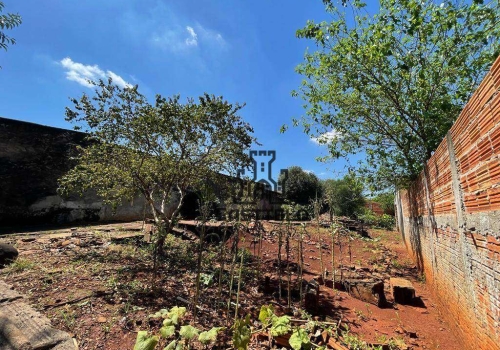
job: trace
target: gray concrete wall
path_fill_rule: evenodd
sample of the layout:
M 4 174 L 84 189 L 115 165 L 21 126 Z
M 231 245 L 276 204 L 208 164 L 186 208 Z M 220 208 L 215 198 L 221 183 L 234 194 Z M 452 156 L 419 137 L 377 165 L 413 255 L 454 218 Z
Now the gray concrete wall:
M 90 193 L 83 197 L 76 196 L 63 198 L 57 194 L 57 180 L 74 165 L 70 158 L 75 154 L 76 146 L 84 144 L 84 134 L 72 131 L 4 118 L 0 118 L 0 229 L 11 226 L 41 224 L 59 224 L 80 221 L 84 222 L 101 221 L 127 221 L 143 219 L 145 209 L 144 200 L 140 197 L 129 203 L 124 203 L 115 212 L 108 206 L 103 205 L 102 201 L 94 194 Z

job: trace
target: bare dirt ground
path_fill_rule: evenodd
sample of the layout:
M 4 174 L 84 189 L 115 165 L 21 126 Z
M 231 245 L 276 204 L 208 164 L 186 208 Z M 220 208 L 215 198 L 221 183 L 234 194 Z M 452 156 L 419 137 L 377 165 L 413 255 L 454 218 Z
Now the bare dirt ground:
M 153 277 L 152 245 L 144 242 L 141 235 L 142 222 L 80 227 L 69 229 L 13 234 L 0 238 L 0 242 L 14 244 L 21 254 L 16 262 L 0 271 L 0 277 L 26 296 L 31 304 L 50 319 L 55 327 L 69 332 L 76 338 L 80 349 L 132 349 L 139 329 L 157 332 L 162 323 L 147 316 L 163 308 L 186 305 L 194 298 L 198 243 L 169 236 L 166 243 L 166 256 L 158 263 L 158 275 Z M 349 348 L 369 349 L 371 344 L 396 349 L 458 349 L 462 348 L 441 316 L 423 280 L 413 265 L 397 232 L 369 229 L 369 239 L 353 234 L 343 246 L 335 245 L 336 272 L 360 271 L 366 274 L 372 274 L 386 282 L 386 295 L 390 305 L 382 308 L 357 299 L 345 292 L 321 286 L 318 312 L 314 315 L 316 320 L 342 326 L 342 345 Z M 261 305 L 273 304 L 277 313 L 285 311 L 286 298 L 278 298 L 276 290 L 267 291 L 262 288 L 264 276 L 268 276 L 273 286 L 278 282 L 277 264 L 278 246 L 273 225 L 265 223 L 261 249 L 252 235 L 242 235 L 239 245 L 262 259 L 260 263 L 249 254 L 245 259 L 241 282 L 240 315 L 251 314 L 256 321 Z M 195 324 L 191 309 L 184 321 L 205 330 L 213 326 L 228 326 L 219 339 L 218 348 L 231 348 L 231 332 L 229 328 L 234 319 L 234 310 L 228 312 L 225 307 L 229 293 L 228 289 L 231 258 L 227 252 L 221 260 L 220 246 L 213 244 L 204 251 L 202 265 L 202 286 L 198 316 Z M 321 238 L 324 267 L 331 272 L 331 240 L 329 230 L 310 225 L 303 240 L 304 278 L 308 281 L 320 273 L 319 242 Z M 392 304 L 392 295 L 387 283 L 389 277 L 405 277 L 413 282 L 420 303 L 411 306 Z M 250 349 L 269 348 L 259 337 L 253 337 Z M 222 293 L 218 296 L 218 280 L 222 259 L 226 262 L 222 275 Z M 296 241 L 291 241 L 290 260 L 297 261 Z M 295 292 L 294 297 L 295 318 L 303 317 L 296 310 L 301 307 Z M 286 260 L 286 253 L 282 250 L 282 260 Z M 233 302 L 236 286 L 233 282 Z M 226 248 L 233 243 L 229 239 Z M 295 268 L 293 279 L 298 275 Z

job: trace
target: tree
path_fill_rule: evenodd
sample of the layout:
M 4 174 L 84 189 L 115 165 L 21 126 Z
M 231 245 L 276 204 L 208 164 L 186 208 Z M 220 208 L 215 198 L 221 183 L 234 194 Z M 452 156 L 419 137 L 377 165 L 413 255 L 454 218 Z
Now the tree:
M 317 197 L 321 197 L 322 191 L 320 181 L 314 173 L 304 171 L 300 166 L 291 166 L 288 170 L 288 174 L 285 181 L 285 178 L 283 174 L 280 175 L 279 182 L 284 182 L 285 183 L 284 198 L 297 204 L 304 205 L 308 205 L 311 201 Z
M 324 202 L 328 205 L 331 222 L 333 220 L 333 216 L 346 216 L 351 217 L 355 216 L 364 205 L 365 199 L 363 194 L 364 188 L 363 182 L 357 177 L 353 173 L 349 173 L 341 179 L 328 179 L 323 181 L 324 194 L 323 196 Z
M 424 164 L 441 141 L 500 51 L 500 6 L 498 1 L 466 0 L 441 0 L 437 3 L 430 0 L 380 0 L 378 14 L 370 14 L 361 0 L 341 0 L 336 7 L 332 1 L 324 0 L 327 10 L 333 17 L 333 21 L 317 23 L 308 20 L 306 27 L 297 31 L 297 37 L 314 40 L 318 50 L 305 54 L 305 60 L 296 70 L 305 77 L 299 90 L 292 93 L 308 102 L 306 114 L 302 118 L 293 120 L 293 125 L 302 125 L 307 135 L 316 136 L 329 131 L 334 137 L 318 138 L 330 148 L 328 158 L 347 157 L 364 151 L 367 159 L 358 167 L 378 190 L 392 185 L 405 186 L 420 173 Z M 349 7 L 344 12 L 341 5 Z
M 382 192 L 384 193 L 379 193 L 377 196 L 373 198 L 373 202 L 374 201 L 380 204 L 385 214 L 391 215 L 394 216 L 395 214 L 395 197 L 394 192 Z
M 192 98 L 181 104 L 179 95 L 167 99 L 157 94 L 155 104 L 150 104 L 138 90 L 138 86 L 121 88 L 109 81 L 93 83 L 96 87 L 95 96 L 83 95 L 80 100 L 72 99 L 74 109 L 66 108 L 66 119 L 88 133 L 89 145 L 80 149 L 78 164 L 59 181 L 62 193 L 83 192 L 92 189 L 108 203 L 115 206 L 125 199 L 133 199 L 138 193 L 144 197 L 159 228 L 158 248 L 162 247 L 166 233 L 170 232 L 174 225 L 185 196 L 188 190 L 198 188 L 221 172 L 230 174 L 251 164 L 251 160 L 246 151 L 255 140 L 252 127 L 243 121 L 237 112 L 244 106 L 237 104 L 233 106 L 222 98 L 205 94 L 196 101 Z
M 17 42 L 14 38 L 7 36 L 4 32 L 5 28 L 9 30 L 14 28 L 20 25 L 22 21 L 21 15 L 16 14 L 9 13 L 5 14 L 0 14 L 0 47 L 2 49 L 7 50 L 8 45 L 13 45 Z M 0 13 L 4 10 L 4 4 L 0 0 Z

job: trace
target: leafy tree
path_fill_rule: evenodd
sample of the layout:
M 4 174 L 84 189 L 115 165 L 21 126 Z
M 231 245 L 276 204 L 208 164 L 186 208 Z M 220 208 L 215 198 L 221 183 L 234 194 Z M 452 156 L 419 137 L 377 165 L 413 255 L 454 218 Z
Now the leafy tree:
M 395 201 L 395 197 L 394 192 L 386 192 L 378 194 L 376 197 L 375 196 L 372 200 L 380 204 L 384 212 L 385 213 L 394 216 L 395 212 L 394 205 Z
M 138 90 L 138 86 L 121 88 L 109 81 L 94 83 L 97 92 L 91 97 L 85 94 L 79 100 L 71 99 L 74 109 L 66 108 L 66 119 L 76 124 L 75 129 L 82 129 L 88 133 L 89 146 L 80 149 L 78 164 L 59 180 L 62 193 L 83 192 L 92 189 L 108 203 L 115 206 L 125 199 L 132 199 L 138 194 L 142 195 L 148 204 L 160 233 L 158 237 L 158 248 L 162 247 L 166 234 L 173 228 L 187 190 L 198 188 L 220 172 L 235 173 L 237 169 L 248 166 L 252 162 L 246 151 L 255 139 L 251 134 L 254 130 L 237 115 L 242 105 L 232 105 L 222 98 L 205 94 L 196 101 L 192 98 L 181 104 L 179 95 L 167 99 L 157 94 L 154 104 L 150 104 Z
M 360 209 L 364 206 L 365 200 L 363 193 L 364 189 L 364 186 L 362 181 L 352 173 L 349 173 L 341 179 L 328 179 L 323 181 L 324 195 L 324 202 L 328 205 L 330 217 L 330 220 L 333 220 L 333 216 L 347 216 L 351 217 L 356 215 Z
M 21 15 L 9 13 L 5 14 L 1 14 L 4 8 L 4 3 L 0 1 L 0 48 L 6 50 L 7 50 L 8 45 L 13 45 L 17 42 L 14 38 L 7 36 L 4 32 L 5 28 L 9 30 L 14 28 L 20 25 L 22 21 Z
M 279 182 L 285 182 L 284 195 L 285 199 L 301 205 L 308 205 L 315 197 L 321 197 L 322 193 L 321 184 L 319 179 L 314 173 L 305 171 L 300 166 L 293 166 L 288 169 L 288 174 L 285 181 L 285 177 L 282 173 L 279 178 Z
M 361 0 L 324 1 L 327 12 L 333 16 L 333 21 L 317 23 L 309 20 L 305 27 L 297 31 L 298 38 L 313 39 L 318 50 L 306 54 L 304 62 L 296 68 L 304 77 L 301 87 L 292 93 L 308 102 L 306 115 L 293 121 L 293 125 L 302 125 L 307 135 L 316 136 L 332 130 L 336 137 L 318 139 L 328 145 L 331 158 L 345 157 L 362 152 L 366 153 L 366 159 L 359 167 L 377 189 L 382 189 L 391 185 L 404 186 L 419 174 L 424 164 L 441 141 L 500 51 L 500 6 L 498 1 L 458 0 L 380 0 L 377 14 L 370 14 Z

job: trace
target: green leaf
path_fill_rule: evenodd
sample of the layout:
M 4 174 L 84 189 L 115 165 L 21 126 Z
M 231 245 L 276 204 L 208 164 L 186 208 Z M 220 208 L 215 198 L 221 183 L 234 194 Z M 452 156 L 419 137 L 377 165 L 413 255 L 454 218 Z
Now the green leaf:
M 175 306 L 167 313 L 167 317 L 173 321 L 171 322 L 175 325 L 177 325 L 179 324 L 179 320 L 183 318 L 187 311 L 185 307 L 179 307 Z
M 166 318 L 165 320 L 164 318 L 163 325 L 164 326 L 170 326 L 174 324 L 172 320 L 170 318 Z
M 270 320 L 274 313 L 272 305 L 263 305 L 259 313 L 259 320 L 263 325 L 265 328 L 270 324 Z
M 150 314 L 149 317 L 150 318 L 161 318 L 165 317 L 166 314 L 167 316 L 168 310 L 166 309 L 162 309 L 160 310 L 154 314 Z
M 246 350 L 250 341 L 251 335 L 251 331 L 249 326 L 250 322 L 250 315 L 247 315 L 245 319 L 240 319 L 236 320 L 233 326 L 233 348 L 240 350 Z
M 290 332 L 291 328 L 290 323 L 290 317 L 288 316 L 282 316 L 280 317 L 274 317 L 272 321 L 272 325 L 270 330 L 272 336 L 279 336 L 284 335 Z
M 159 337 L 151 335 L 146 331 L 139 331 L 137 335 L 136 343 L 135 344 L 133 350 L 154 350 L 154 349 L 159 341 Z
M 177 342 L 178 341 L 174 340 L 168 344 L 163 350 L 172 350 L 176 349 L 176 346 Z
M 289 344 L 294 350 L 298 350 L 305 349 L 307 350 L 311 348 L 311 344 L 309 335 L 308 334 L 304 329 L 300 328 L 298 328 L 298 329 L 294 331 L 289 340 Z
M 171 325 L 167 326 L 165 326 L 161 328 L 160 329 L 160 333 L 163 338 L 167 338 L 175 334 L 175 326 Z
M 194 327 L 190 325 L 184 325 L 186 326 L 181 326 L 179 333 L 182 338 L 189 340 L 191 340 L 197 336 L 198 336 L 199 332 L 199 330 Z
M 198 339 L 202 344 L 207 345 L 212 342 L 215 342 L 217 338 L 218 333 L 225 328 L 222 327 L 214 327 L 208 331 L 201 332 L 199 335 Z

